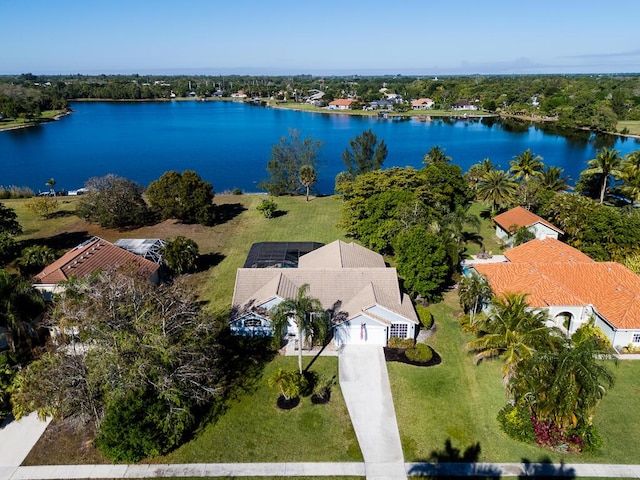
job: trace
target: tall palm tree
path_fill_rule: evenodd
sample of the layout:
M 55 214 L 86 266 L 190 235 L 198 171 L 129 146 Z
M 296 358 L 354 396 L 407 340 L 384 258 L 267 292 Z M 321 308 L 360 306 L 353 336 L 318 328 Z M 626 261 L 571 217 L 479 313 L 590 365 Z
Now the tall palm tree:
M 518 293 L 506 293 L 504 298 L 494 297 L 491 303 L 489 313 L 475 321 L 480 336 L 466 344 L 467 350 L 477 353 L 474 358 L 477 364 L 485 359 L 499 357 L 504 359 L 503 376 L 506 386 L 514 374 L 519 363 L 532 357 L 537 348 L 553 343 L 551 329 L 544 324 L 547 319 L 546 313 L 531 310 L 526 301 L 526 294 Z
M 302 372 L 302 354 L 303 342 L 309 339 L 325 339 L 328 329 L 328 323 L 323 307 L 318 299 L 307 295 L 309 284 L 303 284 L 298 290 L 296 299 L 288 298 L 283 301 L 272 309 L 270 313 L 271 320 L 276 334 L 282 337 L 288 325 L 289 319 L 294 319 L 297 327 L 298 351 L 298 363 L 300 375 Z
M 608 187 L 608 183 L 610 175 L 618 175 L 622 159 L 618 150 L 603 147 L 603 149 L 597 153 L 595 158 L 588 161 L 589 168 L 586 169 L 582 172 L 587 175 L 591 175 L 600 174 L 602 177 L 602 182 L 600 196 L 600 204 L 602 204 Z
M 554 166 L 547 166 L 541 173 L 539 177 L 540 184 L 544 189 L 556 192 L 565 191 L 569 189 L 568 181 L 567 177 L 563 176 L 563 168 Z
M 522 179 L 527 183 L 533 177 L 541 176 L 544 166 L 541 156 L 533 154 L 530 149 L 528 149 L 519 155 L 516 155 L 510 163 L 510 171 L 515 180 Z
M 474 325 L 474 317 L 480 310 L 485 303 L 491 299 L 492 293 L 490 286 L 486 278 L 476 273 L 473 269 L 470 274 L 462 277 L 459 283 L 458 290 L 460 304 L 465 313 L 469 313 L 471 325 Z
M 622 181 L 623 185 L 620 188 L 623 194 L 633 202 L 640 203 L 640 151 L 634 151 L 626 156 L 622 162 L 618 172 L 618 178 Z
M 438 163 L 448 163 L 453 159 L 445 154 L 445 149 L 441 147 L 436 145 L 431 148 L 428 153 L 424 156 L 423 163 L 426 165 Z
M 309 194 L 310 188 L 317 180 L 317 173 L 315 169 L 312 165 L 307 165 L 302 166 L 299 171 L 299 177 L 302 184 L 306 189 L 306 201 L 309 202 Z
M 477 197 L 481 200 L 490 202 L 492 206 L 492 211 L 495 212 L 500 208 L 508 204 L 513 200 L 516 190 L 516 184 L 506 171 L 500 170 L 491 170 L 481 177 L 478 183 L 477 192 Z
M 56 193 L 55 188 L 56 182 L 54 178 L 52 177 L 44 184 L 49 187 L 50 191 L 50 193 L 52 196 L 56 196 Z
M 43 311 L 44 303 L 41 297 L 28 281 L 23 278 L 11 275 L 5 270 L 0 270 L 0 326 L 5 328 L 8 346 L 15 353 L 17 346 L 30 343 L 30 323 Z

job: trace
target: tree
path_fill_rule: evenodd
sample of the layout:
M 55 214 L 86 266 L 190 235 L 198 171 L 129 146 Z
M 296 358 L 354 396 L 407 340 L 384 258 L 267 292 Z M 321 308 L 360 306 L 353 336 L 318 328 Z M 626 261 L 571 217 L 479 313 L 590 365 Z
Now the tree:
M 179 236 L 168 240 L 162 249 L 162 253 L 163 261 L 170 271 L 175 274 L 180 275 L 191 272 L 196 271 L 199 254 L 199 249 L 196 242 L 183 236 Z
M 431 300 L 435 299 L 449 280 L 454 267 L 445 245 L 439 236 L 428 231 L 423 226 L 414 226 L 398 235 L 394 245 L 399 276 L 403 279 L 404 287 L 412 294 Z
M 515 233 L 513 239 L 513 247 L 520 245 L 536 238 L 535 233 L 525 226 L 521 226 L 516 228 L 515 229 Z M 509 229 L 513 232 L 513 227 Z
M 532 357 L 536 349 L 552 342 L 551 329 L 545 325 L 546 313 L 530 310 L 526 302 L 526 294 L 520 294 L 506 293 L 504 298 L 494 297 L 487 315 L 479 318 L 475 324 L 479 332 L 479 337 L 465 344 L 468 351 L 476 352 L 475 359 L 476 363 L 495 357 L 500 357 L 504 359 L 503 376 L 506 385 L 514 374 L 519 363 Z
M 109 174 L 102 177 L 94 177 L 88 180 L 85 185 L 87 191 L 81 198 L 77 207 L 77 214 L 89 222 L 97 223 L 106 228 L 131 228 L 138 227 L 144 224 L 148 216 L 148 208 L 142 196 L 142 188 L 130 180 L 113 174 Z
M 300 168 L 299 175 L 300 181 L 306 189 L 306 201 L 309 202 L 309 194 L 310 188 L 317 180 L 317 173 L 315 169 L 312 165 L 304 165 Z
M 602 178 L 600 193 L 600 204 L 602 204 L 604 200 L 607 191 L 608 183 L 610 176 L 619 174 L 619 169 L 622 160 L 618 150 L 603 147 L 603 149 L 596 154 L 596 158 L 588 161 L 589 168 L 585 169 L 582 173 L 589 175 L 599 174 Z
M 22 233 L 22 229 L 17 219 L 17 215 L 14 210 L 0 203 L 0 264 L 4 263 L 12 259 L 16 249 L 16 243 L 13 236 Z
M 194 170 L 186 170 L 181 173 L 174 171 L 165 172 L 160 178 L 149 185 L 146 194 L 152 208 L 156 209 L 164 220 L 174 218 L 186 223 L 199 223 L 205 225 L 212 225 L 215 219 L 214 192 L 211 183 L 204 181 Z
M 350 147 L 346 148 L 342 155 L 343 160 L 347 168 L 347 172 L 354 177 L 360 174 L 375 170 L 380 169 L 386 158 L 388 153 L 386 144 L 383 139 L 378 143 L 377 136 L 369 129 L 356 136 L 355 138 L 349 141 Z
M 489 172 L 495 169 L 495 167 L 492 162 L 489 158 L 485 158 L 481 163 L 473 164 L 465 174 L 464 176 L 468 183 L 469 187 L 472 191 L 476 191 L 478 183 L 482 177 Z
M 132 443 L 143 447 L 129 459 L 138 461 L 141 457 L 165 452 L 179 444 L 196 425 L 196 413 L 206 407 L 222 390 L 223 370 L 221 360 L 217 322 L 203 314 L 192 290 L 180 281 L 158 286 L 120 271 L 104 271 L 96 275 L 69 283 L 53 312 L 51 325 L 61 332 L 49 352 L 22 371 L 14 397 L 14 412 L 21 414 L 35 410 L 61 418 L 69 416 L 92 421 L 97 425 L 100 439 L 102 419 L 112 418 L 108 428 L 117 428 L 120 433 L 108 432 L 111 439 L 124 438 L 128 432 L 147 430 L 149 420 L 153 425 L 154 435 L 150 444 Z M 141 396 L 144 400 L 138 407 L 130 404 L 132 398 Z M 92 348 L 77 348 L 77 337 Z M 131 425 L 122 420 L 136 418 Z M 72 329 L 78 335 L 67 335 Z
M 30 282 L 21 277 L 12 275 L 5 270 L 0 269 L 0 325 L 6 329 L 6 336 L 9 349 L 13 352 L 31 347 L 32 331 L 32 324 L 44 308 L 44 303 L 40 295 L 32 286 Z
M 268 384 L 270 388 L 278 388 L 281 394 L 286 400 L 290 400 L 299 397 L 303 389 L 306 385 L 305 377 L 300 373 L 296 371 L 286 370 L 282 368 L 278 368 L 272 376 L 268 378 Z
M 265 218 L 272 218 L 276 211 L 277 211 L 278 207 L 277 203 L 272 199 L 262 199 L 260 204 L 256 207 L 258 211 L 262 212 Z
M 446 150 L 439 146 L 433 146 L 428 153 L 424 155 L 423 162 L 426 165 L 442 163 L 449 163 L 452 159 L 451 157 L 446 155 L 445 151 Z
M 568 179 L 563 176 L 563 170 L 561 167 L 547 166 L 541 173 L 538 178 L 542 187 L 547 190 L 555 192 L 559 192 L 568 190 Z
M 56 184 L 56 180 L 52 177 L 44 184 L 49 187 L 50 191 L 50 195 L 55 196 L 56 196 L 55 186 Z
M 513 160 L 510 163 L 510 172 L 515 180 L 522 179 L 527 183 L 531 178 L 540 176 L 543 171 L 544 165 L 542 161 L 542 157 L 533 154 L 530 149 L 528 149 L 521 154 L 515 156 Z
M 504 170 L 492 170 L 481 177 L 477 189 L 477 197 L 481 200 L 490 202 L 492 206 L 492 212 L 496 212 L 501 208 L 509 204 L 514 197 L 516 190 L 516 184 Z
M 35 273 L 56 259 L 55 251 L 46 245 L 32 245 L 34 246 L 27 247 L 23 249 L 20 258 L 18 262 L 22 273 Z
M 41 216 L 43 218 L 48 218 L 54 212 L 58 209 L 58 199 L 48 196 L 38 196 L 32 198 L 25 202 L 25 207 L 30 211 L 37 215 Z
M 318 299 L 307 295 L 309 288 L 309 284 L 303 284 L 298 289 L 296 298 L 287 298 L 277 305 L 270 311 L 270 315 L 276 337 L 281 339 L 286 329 L 291 318 L 295 321 L 297 329 L 298 351 L 298 361 L 299 373 L 302 374 L 302 353 L 303 343 L 309 339 L 325 341 L 328 328 L 328 321 L 322 305 Z
M 636 150 L 625 157 L 621 164 L 618 174 L 618 179 L 623 182 L 620 190 L 627 198 L 636 203 L 640 203 L 640 150 Z
M 464 312 L 469 314 L 470 318 L 470 323 L 474 325 L 474 317 L 491 298 L 492 292 L 489 284 L 485 277 L 481 276 L 474 269 L 469 274 L 462 277 L 459 283 L 458 292 L 460 304 Z
M 304 165 L 310 165 L 316 169 L 318 156 L 322 143 L 309 137 L 301 138 L 299 130 L 291 129 L 288 137 L 282 137 L 279 143 L 273 146 L 270 160 L 267 165 L 268 179 L 262 182 L 259 186 L 264 189 L 271 195 L 277 196 L 284 195 L 293 195 L 299 193 L 299 170 Z

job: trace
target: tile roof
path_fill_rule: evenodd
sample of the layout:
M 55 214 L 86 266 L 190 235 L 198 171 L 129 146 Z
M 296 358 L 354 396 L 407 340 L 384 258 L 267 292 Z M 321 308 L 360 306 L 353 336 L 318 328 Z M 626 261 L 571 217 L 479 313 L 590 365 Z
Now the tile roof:
M 613 262 L 518 262 L 510 263 L 474 265 L 475 269 L 487 278 L 493 290 L 499 295 L 509 292 L 525 292 L 529 294 L 527 300 L 530 306 L 543 308 L 550 306 L 583 306 L 591 304 L 610 324 L 619 329 L 640 329 L 640 277 L 621 264 Z
M 418 106 L 428 104 L 432 104 L 434 103 L 432 99 L 428 98 L 421 98 L 413 100 L 411 102 L 412 107 L 413 106 Z
M 329 103 L 329 105 L 340 106 L 349 106 L 355 102 L 355 100 L 351 99 L 335 99 Z
M 532 226 L 537 223 L 540 223 L 556 231 L 560 234 L 565 234 L 562 230 L 530 211 L 520 206 L 514 208 L 496 216 L 493 218 L 494 222 L 506 231 L 513 233 L 515 230 L 511 228 L 516 225 L 516 228 Z
M 276 298 L 296 298 L 300 285 L 309 284 L 309 296 L 318 298 L 325 309 L 346 312 L 349 319 L 373 305 L 379 305 L 411 322 L 418 323 L 418 318 L 409 297 L 401 292 L 395 268 L 386 267 L 381 256 L 358 245 L 336 241 L 301 257 L 299 268 L 267 268 L 263 269 L 243 268 L 237 270 L 233 299 L 233 311 L 242 313 Z M 311 256 L 305 264 L 303 258 Z
M 159 265 L 136 255 L 105 240 L 98 237 L 93 238 L 79 245 L 66 253 L 60 258 L 46 267 L 36 275 L 35 283 L 42 284 L 55 284 L 69 279 L 73 277 L 84 277 L 96 271 L 127 266 L 142 274 L 151 276 L 159 269 Z
M 559 240 L 549 237 L 542 239 L 534 239 L 504 252 L 504 256 L 512 263 L 521 262 L 570 262 L 593 263 L 594 261 L 589 256 Z

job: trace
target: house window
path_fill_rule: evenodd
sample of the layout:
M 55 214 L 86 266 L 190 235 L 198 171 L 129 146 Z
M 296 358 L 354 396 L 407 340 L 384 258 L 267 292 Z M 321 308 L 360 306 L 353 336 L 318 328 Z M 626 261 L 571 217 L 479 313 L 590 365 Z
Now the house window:
M 260 327 L 262 324 L 261 320 L 257 318 L 249 318 L 244 321 L 245 328 L 246 327 Z
M 635 333 L 637 334 L 633 334 L 632 342 L 635 343 L 640 343 L 640 333 Z
M 408 325 L 404 323 L 394 323 L 391 325 L 390 332 L 390 337 L 407 338 L 408 336 Z

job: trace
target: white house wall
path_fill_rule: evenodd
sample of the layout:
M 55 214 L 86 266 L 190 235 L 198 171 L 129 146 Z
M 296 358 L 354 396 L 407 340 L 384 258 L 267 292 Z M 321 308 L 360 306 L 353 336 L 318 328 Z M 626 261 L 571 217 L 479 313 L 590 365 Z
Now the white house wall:
M 535 234 L 536 238 L 540 240 L 543 240 L 550 237 L 558 240 L 558 232 L 541 223 L 537 223 L 528 228 L 531 232 Z

